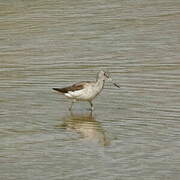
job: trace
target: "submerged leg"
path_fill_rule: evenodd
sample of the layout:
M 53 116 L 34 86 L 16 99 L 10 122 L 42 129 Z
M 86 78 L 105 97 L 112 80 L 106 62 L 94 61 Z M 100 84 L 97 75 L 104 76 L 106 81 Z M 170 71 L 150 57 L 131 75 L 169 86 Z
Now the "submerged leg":
M 72 109 L 72 107 L 75 102 L 75 100 L 73 100 L 69 108 L 69 111 L 73 110 Z
M 94 107 L 93 108 L 93 104 L 90 100 L 89 102 L 91 106 L 91 111 L 93 111 Z

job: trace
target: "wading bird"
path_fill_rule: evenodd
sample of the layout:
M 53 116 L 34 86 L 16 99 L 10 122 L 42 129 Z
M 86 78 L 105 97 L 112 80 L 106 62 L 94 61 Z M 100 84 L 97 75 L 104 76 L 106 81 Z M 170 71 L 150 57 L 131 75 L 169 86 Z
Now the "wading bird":
M 62 88 L 54 88 L 52 89 L 63 94 L 67 97 L 67 98 L 72 99 L 71 107 L 70 105 L 69 110 L 71 110 L 73 105 L 76 101 L 87 101 L 90 103 L 91 107 L 91 111 L 94 109 L 93 106 L 92 100 L 101 92 L 104 86 L 105 80 L 107 79 L 111 80 L 114 85 L 119 88 L 121 88 L 116 83 L 115 84 L 107 73 L 101 70 L 98 74 L 96 80 L 97 81 L 84 81 L 74 84 L 71 86 L 66 87 Z

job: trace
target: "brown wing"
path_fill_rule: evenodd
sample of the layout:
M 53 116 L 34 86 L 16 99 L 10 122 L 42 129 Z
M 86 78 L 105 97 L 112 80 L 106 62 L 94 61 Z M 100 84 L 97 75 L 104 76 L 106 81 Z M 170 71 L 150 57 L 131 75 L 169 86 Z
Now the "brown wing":
M 70 86 L 63 88 L 53 88 L 53 90 L 63 93 L 67 93 L 69 91 L 75 91 L 83 89 L 86 84 L 90 82 L 88 81 L 89 82 L 85 81 L 87 82 L 81 82 L 74 84 L 71 86 Z

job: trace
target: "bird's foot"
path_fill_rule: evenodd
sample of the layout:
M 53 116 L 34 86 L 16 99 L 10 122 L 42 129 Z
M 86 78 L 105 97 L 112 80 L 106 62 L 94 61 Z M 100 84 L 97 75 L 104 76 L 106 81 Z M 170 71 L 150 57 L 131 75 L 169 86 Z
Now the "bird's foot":
M 94 109 L 94 107 L 92 107 L 87 109 L 90 111 L 93 111 Z

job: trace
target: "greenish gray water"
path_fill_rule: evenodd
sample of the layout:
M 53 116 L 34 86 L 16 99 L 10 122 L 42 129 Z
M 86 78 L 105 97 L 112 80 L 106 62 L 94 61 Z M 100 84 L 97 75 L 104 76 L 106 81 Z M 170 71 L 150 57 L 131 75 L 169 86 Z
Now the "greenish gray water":
M 180 0 L 145 0 L 131 1 L 115 0 L 111 1 L 101 0 L 84 1 L 80 0 L 75 1 L 41 0 L 31 1 L 13 0 L 1 1 L 0 1 L 0 135 L 0 179 L 4 180 L 25 179 L 77 180 L 96 179 L 120 180 L 129 179 L 139 180 L 149 179 L 176 180 L 180 178 L 180 63 Z M 69 101 L 64 97 L 52 91 L 52 87 L 62 87 L 81 80 L 93 80 L 100 69 L 109 70 L 113 79 L 122 87 L 118 89 L 107 82 L 101 95 L 94 102 L 95 110 L 91 116 L 86 108 L 90 108 L 87 103 L 76 103 L 72 114 L 68 112 Z

